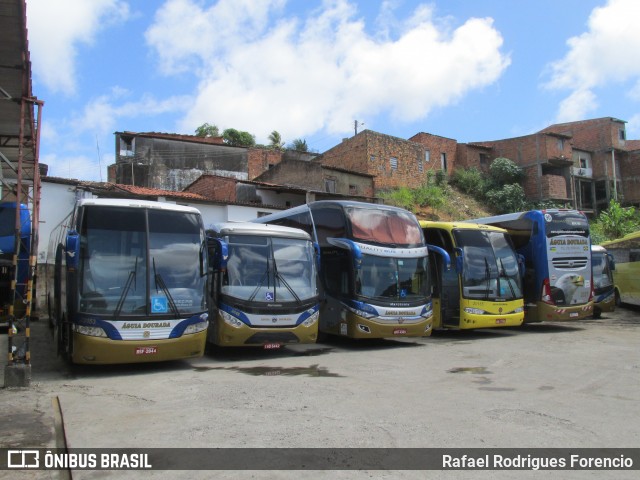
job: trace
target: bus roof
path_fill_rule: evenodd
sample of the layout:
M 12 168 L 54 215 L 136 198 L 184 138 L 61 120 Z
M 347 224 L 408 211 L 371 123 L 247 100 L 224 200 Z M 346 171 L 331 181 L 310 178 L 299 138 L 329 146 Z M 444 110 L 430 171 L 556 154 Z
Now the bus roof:
M 599 245 L 592 245 L 591 248 L 591 252 L 593 253 L 595 252 L 606 253 L 607 251 L 603 246 Z
M 570 209 L 561 209 L 553 208 L 555 209 L 533 210 L 512 213 L 480 218 L 473 219 L 462 221 L 465 223 L 474 223 L 487 224 L 491 223 L 504 222 L 516 220 L 530 213 L 537 212 L 541 214 L 546 213 L 571 212 L 579 212 L 578 210 Z
M 640 240 L 640 231 L 632 232 L 632 233 L 628 234 L 621 238 L 609 241 L 603 242 L 600 244 L 606 248 L 609 247 L 614 247 L 621 243 L 636 240 Z
M 300 239 L 311 241 L 310 235 L 300 229 L 270 224 L 264 224 L 248 222 L 225 222 L 215 224 L 210 228 L 220 235 L 228 235 L 232 234 L 245 235 L 253 235 Z
M 447 222 L 441 221 L 430 221 L 420 220 L 420 224 L 421 228 L 439 228 L 447 230 L 461 229 L 472 230 L 488 230 L 506 233 L 507 230 L 495 226 L 476 223 L 470 223 L 466 221 Z
M 129 199 L 101 198 L 97 198 L 93 199 L 80 199 L 77 206 L 107 206 L 131 208 L 145 208 L 166 210 L 200 214 L 200 212 L 197 208 L 164 202 L 158 202 L 145 200 Z

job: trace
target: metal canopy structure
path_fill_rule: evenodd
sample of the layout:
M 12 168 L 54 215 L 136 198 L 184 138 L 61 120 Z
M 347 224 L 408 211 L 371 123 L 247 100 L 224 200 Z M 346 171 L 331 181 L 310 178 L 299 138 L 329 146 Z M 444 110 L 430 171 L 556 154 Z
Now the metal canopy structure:
M 43 103 L 32 95 L 31 66 L 27 34 L 26 0 L 0 0 L 0 185 L 2 202 L 15 202 L 15 247 L 9 260 L 3 254 L 3 271 L 10 279 L 10 300 L 0 314 L 9 322 L 8 337 L 8 363 L 5 375 L 5 383 L 16 377 L 8 370 L 15 365 L 30 365 L 29 324 L 31 316 L 38 233 L 40 177 L 38 159 L 40 120 Z M 31 216 L 31 236 L 27 243 L 21 238 L 20 204 L 27 205 Z M 18 271 L 25 271 L 25 266 L 19 263 L 28 261 L 28 275 L 24 278 L 18 275 Z M 21 248 L 29 252 L 28 259 L 22 259 L 18 254 Z

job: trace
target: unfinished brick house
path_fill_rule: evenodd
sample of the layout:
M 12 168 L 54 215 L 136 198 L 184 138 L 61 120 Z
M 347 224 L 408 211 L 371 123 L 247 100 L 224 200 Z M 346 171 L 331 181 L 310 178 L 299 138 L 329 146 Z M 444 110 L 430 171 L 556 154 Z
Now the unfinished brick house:
M 475 167 L 486 173 L 492 160 L 499 157 L 507 157 L 523 168 L 526 176 L 524 186 L 527 199 L 533 201 L 552 201 L 565 202 L 588 213 L 594 214 L 607 207 L 613 197 L 627 204 L 638 204 L 640 197 L 637 187 L 640 180 L 640 168 L 638 164 L 640 142 L 626 140 L 625 121 L 610 117 L 552 125 L 534 134 L 501 140 L 458 144 L 456 152 L 456 166 L 466 168 Z
M 445 170 L 453 168 L 455 160 L 455 140 L 422 133 L 409 140 L 402 139 L 369 130 L 365 130 L 352 137 L 345 139 L 339 144 L 323 153 L 318 160 L 324 165 L 372 176 L 374 193 L 386 189 L 404 186 L 412 188 L 416 188 L 425 183 L 428 177 L 427 171 Z
M 359 173 L 331 166 L 323 165 L 316 160 L 309 161 L 289 159 L 285 159 L 272 168 L 264 172 L 253 180 L 256 181 L 302 188 L 312 191 L 331 193 L 354 197 L 370 198 L 374 197 L 374 176 L 367 173 Z
M 110 182 L 166 190 L 181 191 L 204 173 L 230 177 L 246 180 L 250 180 L 280 162 L 284 153 L 274 149 L 255 147 L 237 147 L 226 145 L 221 137 L 213 137 L 205 138 L 196 136 L 150 132 L 146 133 L 125 132 L 115 132 L 116 152 L 116 163 L 108 166 L 108 178 Z

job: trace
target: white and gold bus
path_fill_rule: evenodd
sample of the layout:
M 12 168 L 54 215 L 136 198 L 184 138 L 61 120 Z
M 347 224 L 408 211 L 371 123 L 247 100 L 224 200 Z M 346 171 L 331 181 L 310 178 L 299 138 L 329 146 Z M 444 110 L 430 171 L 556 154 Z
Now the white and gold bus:
M 208 322 L 206 284 L 206 270 L 207 254 L 204 228 L 200 213 L 197 209 L 168 203 L 121 199 L 84 199 L 79 201 L 73 211 L 52 233 L 49 245 L 46 288 L 49 313 L 59 354 L 77 364 L 105 364 L 150 362 L 199 357 L 204 353 Z

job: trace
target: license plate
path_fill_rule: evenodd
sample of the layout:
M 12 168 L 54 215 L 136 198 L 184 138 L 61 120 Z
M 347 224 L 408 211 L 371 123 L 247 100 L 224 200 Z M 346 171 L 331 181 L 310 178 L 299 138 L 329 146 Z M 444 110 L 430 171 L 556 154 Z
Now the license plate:
M 393 332 L 394 335 L 403 335 L 407 334 L 407 330 L 403 328 L 396 328 L 398 329 L 394 329 Z
M 157 347 L 155 346 L 151 346 L 149 347 L 136 347 L 135 352 L 136 355 L 143 355 L 156 354 L 157 352 Z
M 577 317 L 579 316 L 579 313 L 575 312 L 572 313 L 571 312 L 569 316 L 572 317 L 570 318 Z
M 265 350 L 270 349 L 279 349 L 281 346 L 281 344 L 277 343 L 266 343 L 268 344 L 264 344 L 263 347 Z
M 504 324 L 506 323 L 506 319 L 496 319 L 495 323 L 498 324 Z

